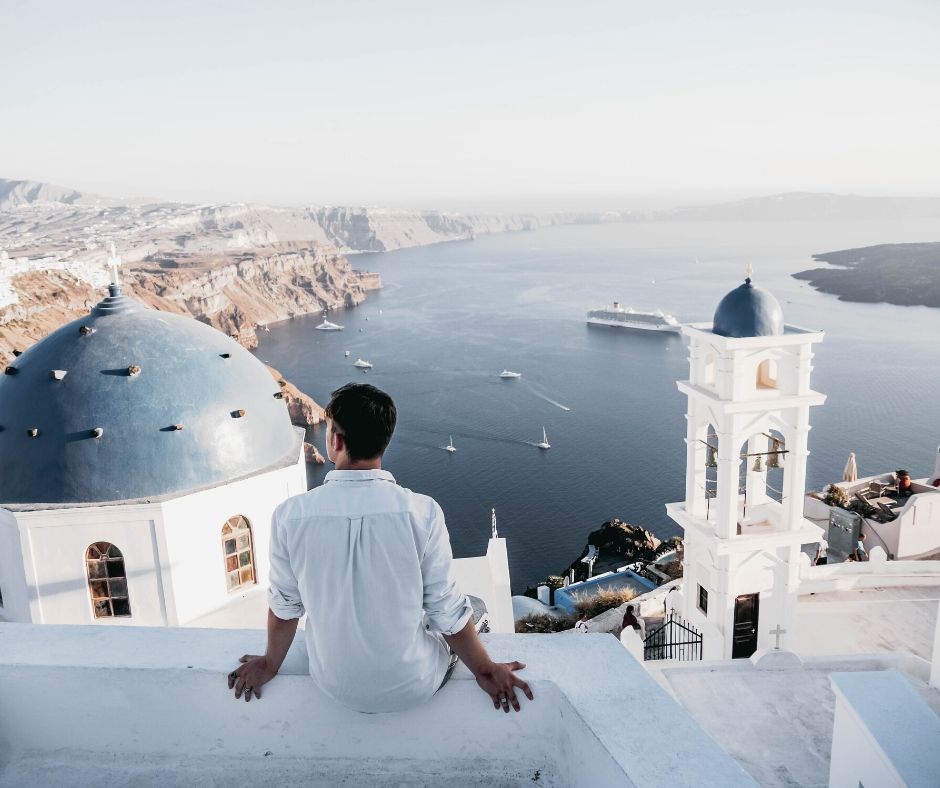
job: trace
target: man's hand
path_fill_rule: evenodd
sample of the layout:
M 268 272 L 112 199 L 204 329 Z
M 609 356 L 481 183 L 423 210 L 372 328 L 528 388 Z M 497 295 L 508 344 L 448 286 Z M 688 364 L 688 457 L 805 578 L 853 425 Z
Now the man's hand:
M 242 694 L 247 702 L 254 696 L 261 699 L 261 686 L 273 679 L 279 671 L 295 635 L 298 625 L 299 619 L 291 619 L 281 620 L 269 609 L 268 614 L 268 641 L 265 655 L 243 655 L 238 662 L 243 663 L 228 675 L 228 687 L 235 690 L 235 699 L 241 698 Z
M 516 661 L 508 663 L 499 663 L 491 662 L 489 666 L 476 675 L 476 680 L 478 684 L 491 698 L 497 710 L 501 709 L 508 714 L 510 706 L 517 712 L 521 710 L 519 702 L 514 687 L 519 687 L 529 700 L 534 700 L 534 696 L 527 683 L 517 676 L 514 671 L 524 669 L 526 664 Z
M 460 631 L 451 635 L 443 635 L 445 640 L 473 674 L 478 684 L 491 698 L 497 711 L 501 708 L 508 714 L 511 706 L 517 713 L 521 708 L 514 688 L 519 687 L 529 700 L 534 700 L 534 694 L 526 683 L 516 676 L 514 671 L 524 669 L 525 665 L 517 661 L 506 663 L 496 663 L 491 660 L 477 634 L 471 618 Z
M 235 690 L 235 699 L 241 698 L 243 694 L 246 702 L 250 701 L 252 696 L 261 699 L 261 686 L 273 679 L 277 673 L 277 669 L 270 666 L 265 655 L 243 655 L 240 659 L 241 666 L 228 675 L 228 687 Z

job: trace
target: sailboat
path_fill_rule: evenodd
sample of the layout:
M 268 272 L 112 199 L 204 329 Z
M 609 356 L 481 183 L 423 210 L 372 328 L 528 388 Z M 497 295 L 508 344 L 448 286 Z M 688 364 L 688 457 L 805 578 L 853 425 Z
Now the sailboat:
M 544 425 L 543 427 L 543 437 L 541 442 L 535 445 L 540 449 L 545 450 L 552 448 L 547 438 L 547 434 Z
M 363 370 L 371 369 L 373 366 L 370 362 L 360 359 L 362 358 L 357 358 L 356 362 L 352 365 Z
M 448 445 L 443 448 L 450 453 L 455 453 L 457 450 L 455 446 L 453 445 L 453 441 L 452 436 L 449 436 L 449 441 Z

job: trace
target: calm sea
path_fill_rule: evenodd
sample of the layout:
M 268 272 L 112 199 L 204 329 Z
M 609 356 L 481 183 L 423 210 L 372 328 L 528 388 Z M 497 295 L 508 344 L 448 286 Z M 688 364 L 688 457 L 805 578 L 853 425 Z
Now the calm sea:
M 490 529 L 490 507 L 496 507 L 500 534 L 507 538 L 514 591 L 563 568 L 582 550 L 588 532 L 615 516 L 667 537 L 679 531 L 665 515 L 664 503 L 683 498 L 685 407 L 674 381 L 687 377 L 686 348 L 678 335 L 655 335 L 586 326 L 585 311 L 616 300 L 639 309 L 661 308 L 686 322 L 709 320 L 720 298 L 743 280 L 746 263 L 754 264 L 754 281 L 774 292 L 788 323 L 825 330 L 827 339 L 816 350 L 813 385 L 828 396 L 825 406 L 813 409 L 808 484 L 816 488 L 840 477 L 848 452 L 856 451 L 861 475 L 908 467 L 917 478 L 930 472 L 940 435 L 940 309 L 843 303 L 791 278 L 791 273 L 814 266 L 811 253 L 880 243 L 937 240 L 937 225 L 926 223 L 661 223 L 561 227 L 353 258 L 354 266 L 380 272 L 386 287 L 357 308 L 333 313 L 330 319 L 346 326 L 343 332 L 315 332 L 316 315 L 278 323 L 262 339 L 257 354 L 322 404 L 333 389 L 348 381 L 367 381 L 389 392 L 399 405 L 399 425 L 384 464 L 401 484 L 436 498 L 444 508 L 456 557 L 483 554 Z M 375 364 L 366 374 L 351 366 L 358 356 Z M 523 373 L 520 380 L 500 380 L 503 368 Z M 537 449 L 544 425 L 552 449 Z M 442 451 L 451 435 L 458 452 Z M 321 428 L 312 437 L 323 452 Z M 313 472 L 317 484 L 328 468 Z

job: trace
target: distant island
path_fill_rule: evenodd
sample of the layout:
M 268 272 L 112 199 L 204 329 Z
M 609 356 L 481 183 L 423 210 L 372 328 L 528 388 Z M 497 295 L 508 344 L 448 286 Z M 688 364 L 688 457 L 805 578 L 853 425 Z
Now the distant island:
M 940 308 L 940 242 L 888 244 L 816 254 L 812 259 L 837 267 L 812 269 L 793 274 L 795 278 L 808 281 L 811 286 L 822 292 L 837 295 L 840 300 L 867 303 L 885 303 L 908 306 L 917 305 Z

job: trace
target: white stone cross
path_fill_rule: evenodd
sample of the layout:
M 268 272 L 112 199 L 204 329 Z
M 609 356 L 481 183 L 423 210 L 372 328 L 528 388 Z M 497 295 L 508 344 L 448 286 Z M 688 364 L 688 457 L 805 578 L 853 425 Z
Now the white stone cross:
M 746 275 L 748 279 L 752 278 L 753 274 L 753 267 L 751 263 L 749 262 L 746 266 Z
M 788 632 L 778 624 L 777 624 L 776 628 L 769 631 L 769 634 L 775 635 L 776 641 L 775 649 L 778 650 L 780 649 L 780 637 Z
M 496 517 L 495 508 L 491 508 L 491 527 L 492 533 L 491 538 L 495 539 L 499 537 L 498 536 L 496 521 Z
M 112 277 L 112 284 L 116 285 L 120 284 L 119 279 L 119 268 L 121 261 L 117 255 L 114 242 L 112 240 L 110 247 L 110 254 L 109 263 L 111 267 Z

